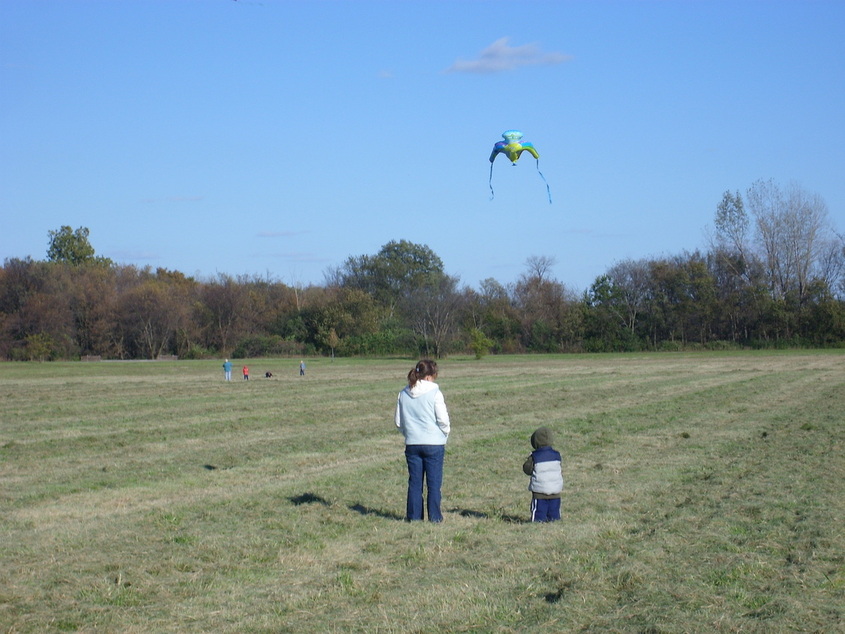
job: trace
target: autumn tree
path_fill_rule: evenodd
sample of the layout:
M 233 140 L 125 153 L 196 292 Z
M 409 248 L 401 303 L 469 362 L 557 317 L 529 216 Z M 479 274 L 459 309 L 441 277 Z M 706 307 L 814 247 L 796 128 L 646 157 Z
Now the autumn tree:
M 221 273 L 216 279 L 203 284 L 199 292 L 200 301 L 197 307 L 197 317 L 206 334 L 205 339 L 207 346 L 227 355 L 231 353 L 240 337 L 244 334 L 246 327 L 246 316 L 249 312 L 248 302 L 249 298 L 248 290 L 234 278 Z
M 561 351 L 571 346 L 579 339 L 581 327 L 580 320 L 581 316 L 575 306 L 577 301 L 567 290 L 564 285 L 550 276 L 551 268 L 555 262 L 554 258 L 533 256 L 526 261 L 526 272 L 522 275 L 513 288 L 513 302 L 522 315 L 523 337 L 524 345 L 530 350 L 541 352 Z
M 116 326 L 119 322 L 117 314 L 117 301 L 119 297 L 116 291 L 116 282 L 119 272 L 110 268 L 94 266 L 95 267 L 74 267 L 74 284 L 70 300 L 76 326 L 76 338 L 80 353 L 84 355 L 119 356 L 118 348 L 115 344 L 120 335 Z
M 72 282 L 68 268 L 26 258 L 7 260 L 0 290 L 0 317 L 2 321 L 2 333 L 6 341 L 3 346 L 9 357 L 17 359 L 36 358 L 71 358 L 77 353 L 74 341 L 74 321 L 69 299 L 72 293 Z M 38 352 L 34 355 L 28 350 L 37 346 Z M 45 354 L 45 345 L 50 348 Z
M 623 280 L 618 277 L 618 265 L 615 265 L 609 272 L 597 277 L 584 296 L 584 333 L 586 350 L 594 352 L 600 352 L 638 349 L 634 328 L 638 323 L 637 317 L 645 313 L 645 306 L 636 309 L 636 314 L 627 298 Z
M 354 341 L 375 333 L 379 327 L 380 316 L 378 307 L 372 297 L 359 289 L 349 288 L 332 289 L 324 304 L 304 311 L 312 340 L 320 349 L 329 350 L 333 354 L 336 349 L 354 345 Z
M 477 296 L 477 309 L 478 317 L 473 319 L 472 326 L 481 330 L 495 342 L 493 348 L 500 352 L 515 352 L 520 349 L 521 323 L 519 311 L 514 305 L 509 289 L 493 278 L 487 278 L 480 283 L 480 291 Z

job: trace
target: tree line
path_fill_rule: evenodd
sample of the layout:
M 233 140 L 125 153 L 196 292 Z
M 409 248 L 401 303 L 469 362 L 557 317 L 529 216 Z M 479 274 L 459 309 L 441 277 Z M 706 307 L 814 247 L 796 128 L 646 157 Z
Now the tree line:
M 474 290 L 447 273 L 441 260 L 428 246 L 403 240 L 388 242 L 375 254 L 348 257 L 341 265 L 326 272 L 324 285 L 292 286 L 266 277 L 221 275 L 201 281 L 172 270 L 117 264 L 94 253 L 87 228 L 50 230 L 47 259 L 8 258 L 0 271 L 0 357 L 9 360 L 73 359 L 91 355 L 111 359 L 154 359 L 168 354 L 184 358 L 325 355 L 421 355 L 441 357 L 451 353 L 593 352 L 760 347 L 840 347 L 845 345 L 845 241 L 831 224 L 823 199 L 794 185 L 785 189 L 770 181 L 757 181 L 744 194 L 726 191 L 716 208 L 706 250 L 616 262 L 585 291 L 577 292 L 552 277 L 555 256 L 530 256 L 518 281 L 505 285 L 489 277 Z

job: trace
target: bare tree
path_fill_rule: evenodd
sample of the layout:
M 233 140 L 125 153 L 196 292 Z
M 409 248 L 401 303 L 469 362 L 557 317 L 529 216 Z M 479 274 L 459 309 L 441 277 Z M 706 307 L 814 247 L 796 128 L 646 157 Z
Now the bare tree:
M 527 270 L 526 276 L 530 278 L 535 278 L 539 282 L 546 280 L 552 268 L 557 262 L 555 258 L 550 256 L 540 256 L 532 255 L 524 262 Z
M 794 184 L 784 193 L 772 180 L 755 182 L 747 192 L 748 206 L 755 218 L 757 237 L 762 253 L 773 297 L 782 298 L 794 292 L 801 302 L 806 298 L 810 283 L 822 274 L 825 245 L 833 234 L 829 224 L 827 207 L 821 196 L 806 191 Z
M 826 285 L 832 295 L 841 298 L 845 295 L 845 236 L 834 231 L 832 237 L 824 241 L 820 249 L 820 255 L 818 265 L 818 276 Z
M 608 272 L 614 288 L 618 294 L 621 301 L 624 305 L 625 315 L 624 321 L 626 327 L 631 333 L 635 332 L 638 316 L 645 310 L 650 278 L 648 261 L 644 260 L 633 261 L 629 259 L 615 264 Z
M 433 352 L 439 359 L 445 354 L 456 330 L 457 319 L 463 296 L 457 289 L 459 278 L 447 275 L 443 275 L 431 284 L 418 288 L 412 292 L 409 313 L 415 333 L 422 338 L 426 353 Z
M 752 265 L 754 257 L 749 237 L 750 222 L 740 192 L 733 193 L 726 191 L 717 207 L 714 221 L 715 227 L 715 235 L 711 237 L 710 242 L 712 250 L 718 257 L 721 264 L 735 276 L 746 282 L 750 281 Z

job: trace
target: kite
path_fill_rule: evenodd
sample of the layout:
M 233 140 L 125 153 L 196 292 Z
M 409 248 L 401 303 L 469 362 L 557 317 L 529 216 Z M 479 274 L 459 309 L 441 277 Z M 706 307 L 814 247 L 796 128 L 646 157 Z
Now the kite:
M 490 176 L 489 183 L 491 194 L 491 201 L 494 195 L 492 184 L 493 164 L 498 154 L 503 154 L 511 161 L 513 166 L 516 166 L 519 159 L 523 152 L 527 152 L 531 154 L 537 162 L 537 169 L 538 173 L 546 185 L 549 203 L 552 203 L 551 195 L 549 186 L 545 178 L 539 168 L 539 154 L 531 142 L 522 141 L 523 133 L 518 130 L 508 130 L 501 134 L 504 140 L 495 143 L 489 159 L 490 163 Z

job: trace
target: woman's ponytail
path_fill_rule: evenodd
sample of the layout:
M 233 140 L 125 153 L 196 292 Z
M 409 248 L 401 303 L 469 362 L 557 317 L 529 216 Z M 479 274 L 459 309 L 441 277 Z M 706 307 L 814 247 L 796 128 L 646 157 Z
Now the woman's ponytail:
M 408 381 L 409 387 L 413 388 L 417 382 L 431 376 L 436 378 L 438 373 L 437 369 L 437 365 L 435 361 L 425 359 L 419 361 L 415 366 L 408 374 Z

